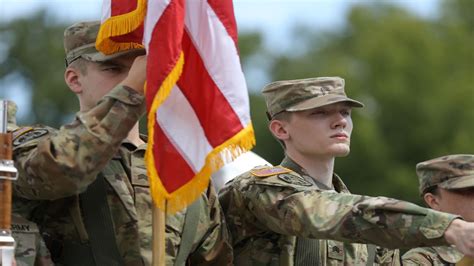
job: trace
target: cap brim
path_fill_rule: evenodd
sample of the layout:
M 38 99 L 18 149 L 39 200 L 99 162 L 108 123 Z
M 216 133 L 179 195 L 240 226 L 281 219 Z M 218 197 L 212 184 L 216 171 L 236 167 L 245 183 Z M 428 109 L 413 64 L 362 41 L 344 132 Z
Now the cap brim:
M 449 179 L 437 185 L 440 187 L 446 189 L 461 189 L 474 187 L 474 175 L 467 175 L 469 176 L 465 176 L 454 178 Z
M 87 54 L 82 55 L 83 58 L 90 61 L 97 62 L 102 62 L 114 59 L 122 56 L 129 55 L 137 55 L 135 56 L 145 55 L 146 53 L 145 49 L 141 48 L 136 48 L 138 49 L 131 49 L 115 53 L 108 55 L 106 55 L 100 52 L 98 52 Z
M 364 107 L 364 106 L 361 102 L 354 100 L 342 95 L 333 95 L 330 94 L 318 97 L 314 97 L 299 103 L 286 109 L 286 111 L 292 112 L 295 111 L 301 111 L 328 105 L 341 102 L 345 102 L 349 103 L 352 107 L 359 107 L 357 108 Z

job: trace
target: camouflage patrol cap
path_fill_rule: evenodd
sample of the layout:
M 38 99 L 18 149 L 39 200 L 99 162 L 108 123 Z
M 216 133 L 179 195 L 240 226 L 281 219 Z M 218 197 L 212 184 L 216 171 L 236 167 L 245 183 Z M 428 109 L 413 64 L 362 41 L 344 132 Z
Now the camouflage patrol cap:
M 474 155 L 464 154 L 459 155 L 449 155 L 422 162 L 416 165 L 416 170 L 420 184 L 420 193 L 424 194 L 428 188 L 438 186 L 442 188 L 451 190 L 474 187 Z
M 283 111 L 287 111 L 292 112 L 305 110 L 340 102 L 348 102 L 354 107 L 363 107 L 364 105 L 360 102 L 347 97 L 344 90 L 344 79 L 337 77 L 320 77 L 316 78 L 312 78 L 295 80 L 286 80 L 273 82 L 264 87 L 262 92 L 266 102 L 268 112 L 271 117 Z
M 82 57 L 83 58 L 90 61 L 97 62 L 106 61 L 130 53 L 135 53 L 138 55 L 146 54 L 144 49 L 132 49 L 115 53 L 110 55 L 106 55 L 98 51 L 95 46 L 96 39 L 100 28 L 100 21 L 91 21 L 89 22 L 80 22 L 72 25 L 65 29 L 64 34 L 64 47 L 66 55 L 65 61 L 67 66 L 77 59 Z

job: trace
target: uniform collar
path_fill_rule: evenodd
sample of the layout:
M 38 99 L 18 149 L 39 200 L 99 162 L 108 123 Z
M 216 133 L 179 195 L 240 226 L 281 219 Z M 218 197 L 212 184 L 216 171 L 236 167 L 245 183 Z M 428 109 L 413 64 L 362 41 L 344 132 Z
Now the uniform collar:
M 309 181 L 313 183 L 320 188 L 324 190 L 333 190 L 333 188 L 331 188 L 320 182 L 308 175 L 307 171 L 301 166 L 294 161 L 289 157 L 287 156 L 286 155 L 280 165 L 289 169 L 297 173 L 302 176 Z M 334 187 L 334 190 L 341 193 L 349 193 L 349 191 L 346 186 L 343 182 L 341 178 L 336 174 L 333 174 L 332 183 Z

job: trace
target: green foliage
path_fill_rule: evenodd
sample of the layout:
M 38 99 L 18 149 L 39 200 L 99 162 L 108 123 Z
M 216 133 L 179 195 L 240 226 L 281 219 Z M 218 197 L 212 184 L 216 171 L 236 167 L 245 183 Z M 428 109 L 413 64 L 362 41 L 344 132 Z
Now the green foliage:
M 64 122 L 74 111 L 78 110 L 78 104 L 73 93 L 65 85 L 63 76 L 64 70 L 64 53 L 62 41 L 63 31 L 67 25 L 52 21 L 46 12 L 42 11 L 30 17 L 18 19 L 5 24 L 0 24 L 0 46 L 6 47 L 6 59 L 0 64 L 0 79 L 13 76 L 12 83 L 21 80 L 28 86 L 32 94 L 30 106 L 32 112 L 27 118 L 19 122 L 32 122 L 58 126 Z M 13 89 L 12 84 L 5 84 L 6 89 Z M 19 108 L 28 108 L 23 105 Z

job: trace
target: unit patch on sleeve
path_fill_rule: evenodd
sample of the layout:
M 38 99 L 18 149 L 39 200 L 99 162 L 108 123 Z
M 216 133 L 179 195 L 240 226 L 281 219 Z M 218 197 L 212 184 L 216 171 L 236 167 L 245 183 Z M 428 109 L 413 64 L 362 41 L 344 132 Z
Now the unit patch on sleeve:
M 23 131 L 19 133 L 21 134 L 15 134 L 17 132 L 14 132 L 14 137 L 13 145 L 16 146 L 21 145 L 21 144 L 31 140 L 34 139 L 38 138 L 48 133 L 48 130 L 44 129 L 33 129 L 29 128 L 29 130 L 25 130 L 19 129 L 19 131 Z
M 291 170 L 281 166 L 277 166 L 273 167 L 267 167 L 251 170 L 252 175 L 259 177 L 266 177 L 275 175 L 280 174 L 287 173 L 291 172 Z
M 285 174 L 279 174 L 278 177 L 281 180 L 287 183 L 302 186 L 312 186 L 313 184 L 303 178 L 303 177 L 295 175 Z

